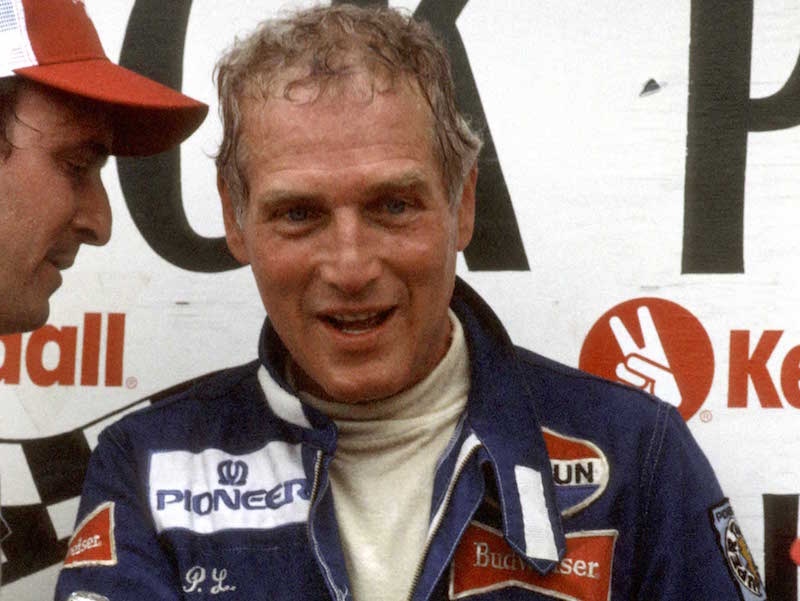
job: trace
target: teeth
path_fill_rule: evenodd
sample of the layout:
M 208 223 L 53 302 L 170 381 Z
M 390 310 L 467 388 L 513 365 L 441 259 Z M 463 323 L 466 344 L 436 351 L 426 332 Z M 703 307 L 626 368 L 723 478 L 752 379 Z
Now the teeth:
M 332 316 L 335 320 L 347 323 L 350 323 L 362 321 L 375 317 L 379 315 L 379 313 L 356 313 L 358 314 L 340 315 L 337 314 Z
M 331 314 L 326 319 L 333 325 L 343 333 L 352 334 L 362 333 L 377 327 L 384 322 L 390 313 L 390 311 L 367 312 L 340 314 Z

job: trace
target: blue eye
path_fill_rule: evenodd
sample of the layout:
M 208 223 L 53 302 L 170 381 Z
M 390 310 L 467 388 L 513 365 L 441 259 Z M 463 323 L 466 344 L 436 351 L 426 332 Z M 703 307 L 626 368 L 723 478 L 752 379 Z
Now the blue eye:
M 304 221 L 308 219 L 310 211 L 304 207 L 295 207 L 289 209 L 286 213 L 287 218 L 291 221 L 296 222 Z
M 406 209 L 408 205 L 406 202 L 400 199 L 389 199 L 385 202 L 385 206 L 388 212 L 392 214 L 399 214 L 403 213 Z

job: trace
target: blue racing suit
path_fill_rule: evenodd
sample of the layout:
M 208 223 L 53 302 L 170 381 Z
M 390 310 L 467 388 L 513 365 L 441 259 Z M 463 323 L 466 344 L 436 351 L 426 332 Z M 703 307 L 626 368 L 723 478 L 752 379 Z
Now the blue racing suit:
M 410 599 L 538 600 L 543 599 L 686 601 L 766 599 L 762 584 L 732 512 L 709 465 L 676 410 L 645 393 L 571 369 L 514 346 L 495 315 L 475 292 L 459 279 L 451 306 L 463 326 L 470 358 L 471 386 L 466 410 L 436 470 L 426 548 L 419 561 Z M 300 402 L 283 377 L 287 352 L 267 319 L 262 332 L 258 361 L 207 376 L 167 399 L 118 421 L 103 432 L 88 469 L 75 534 L 57 585 L 56 601 L 82 590 L 115 601 L 205 599 L 257 601 L 351 599 L 327 469 L 336 451 L 336 428 L 330 419 Z

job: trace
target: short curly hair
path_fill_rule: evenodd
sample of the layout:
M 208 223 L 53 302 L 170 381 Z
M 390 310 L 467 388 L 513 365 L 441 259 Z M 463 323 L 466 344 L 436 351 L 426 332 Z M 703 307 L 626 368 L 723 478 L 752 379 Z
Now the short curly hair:
M 254 97 L 266 101 L 277 94 L 286 99 L 297 102 L 314 102 L 332 82 L 340 81 L 353 73 L 355 67 L 366 69 L 372 78 L 373 92 L 383 92 L 400 75 L 416 83 L 432 112 L 435 137 L 434 153 L 439 162 L 451 203 L 457 203 L 465 179 L 476 160 L 482 144 L 481 138 L 457 109 L 449 59 L 443 45 L 427 24 L 415 20 L 407 13 L 387 8 L 366 8 L 343 4 L 295 11 L 284 17 L 264 21 L 246 37 L 239 39 L 220 57 L 215 69 L 223 136 L 216 158 L 217 171 L 229 190 L 238 218 L 242 215 L 249 192 L 244 170 L 247 158 L 246 144 L 242 139 L 242 101 Z M 294 91 L 302 87 L 302 98 L 297 98 Z M 311 98 L 307 93 L 309 89 L 315 92 Z

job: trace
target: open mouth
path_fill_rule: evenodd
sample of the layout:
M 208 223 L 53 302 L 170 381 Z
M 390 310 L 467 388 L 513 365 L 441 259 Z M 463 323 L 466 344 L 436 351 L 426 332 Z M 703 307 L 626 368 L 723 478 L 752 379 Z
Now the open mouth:
M 59 270 L 63 270 L 67 269 L 73 265 L 76 253 L 58 254 L 53 253 L 46 256 L 45 260 Z
M 394 311 L 394 307 L 383 311 L 354 313 L 350 314 L 339 314 L 323 315 L 322 319 L 342 333 L 351 334 L 358 334 L 366 332 L 378 327 L 385 323 Z

